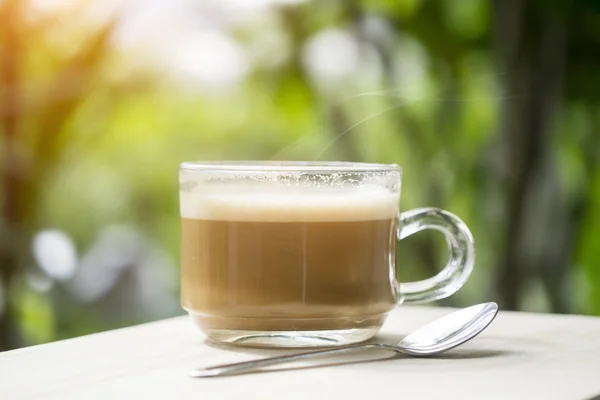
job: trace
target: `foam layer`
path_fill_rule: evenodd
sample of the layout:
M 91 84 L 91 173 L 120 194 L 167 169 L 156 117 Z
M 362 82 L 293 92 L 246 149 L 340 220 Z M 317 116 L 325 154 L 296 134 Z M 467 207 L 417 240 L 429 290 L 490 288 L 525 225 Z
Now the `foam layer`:
M 299 189 L 268 191 L 238 190 L 226 192 L 216 191 L 209 193 L 202 193 L 180 192 L 180 211 L 182 217 L 196 219 L 259 222 L 319 222 L 342 221 L 357 221 L 394 218 L 398 209 L 399 193 L 390 193 L 387 189 L 380 187 L 368 187 L 353 189 L 338 189 L 327 191 L 320 190 L 314 191 Z

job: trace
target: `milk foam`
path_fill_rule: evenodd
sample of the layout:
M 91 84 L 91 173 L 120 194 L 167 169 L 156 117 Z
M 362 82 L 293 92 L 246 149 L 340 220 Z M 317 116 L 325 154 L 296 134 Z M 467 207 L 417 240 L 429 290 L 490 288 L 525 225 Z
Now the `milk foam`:
M 180 192 L 180 211 L 182 217 L 193 219 L 258 222 L 320 222 L 343 221 L 359 221 L 394 218 L 398 210 L 399 194 L 393 193 L 382 187 L 366 187 L 362 188 L 321 190 L 292 188 L 282 188 L 267 190 L 238 189 L 230 190 L 212 190 L 204 193 Z

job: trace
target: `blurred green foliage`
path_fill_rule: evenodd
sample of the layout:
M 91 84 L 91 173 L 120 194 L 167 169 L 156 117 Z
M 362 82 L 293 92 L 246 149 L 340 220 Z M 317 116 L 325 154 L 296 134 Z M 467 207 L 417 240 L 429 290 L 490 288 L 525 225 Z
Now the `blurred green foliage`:
M 481 0 L 383 0 L 304 2 L 292 4 L 241 2 L 130 2 L 107 13 L 100 1 L 73 1 L 48 9 L 42 1 L 4 0 L 0 2 L 0 194 L 0 272 L 0 348 L 34 344 L 180 314 L 178 296 L 179 225 L 177 167 L 181 161 L 224 159 L 337 159 L 399 164 L 404 167 L 402 209 L 433 205 L 457 213 L 472 229 L 477 245 L 477 265 L 470 281 L 458 294 L 440 304 L 461 305 L 496 299 L 507 309 L 600 314 L 600 184 L 599 79 L 589 72 L 599 68 L 600 13 L 595 2 L 496 2 Z M 445 261 L 442 238 L 423 233 L 400 244 L 400 278 L 410 281 L 434 274 Z

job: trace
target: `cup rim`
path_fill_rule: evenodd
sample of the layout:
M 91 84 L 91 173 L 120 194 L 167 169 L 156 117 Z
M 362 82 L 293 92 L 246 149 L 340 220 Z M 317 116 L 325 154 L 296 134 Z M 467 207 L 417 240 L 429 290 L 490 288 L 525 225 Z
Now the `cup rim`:
M 225 160 L 223 161 L 200 161 L 182 162 L 180 165 L 180 170 L 187 171 L 220 171 L 253 172 L 271 171 L 278 172 L 376 172 L 401 171 L 401 167 L 396 164 L 388 164 L 357 162 L 335 161 L 293 161 L 253 160 Z

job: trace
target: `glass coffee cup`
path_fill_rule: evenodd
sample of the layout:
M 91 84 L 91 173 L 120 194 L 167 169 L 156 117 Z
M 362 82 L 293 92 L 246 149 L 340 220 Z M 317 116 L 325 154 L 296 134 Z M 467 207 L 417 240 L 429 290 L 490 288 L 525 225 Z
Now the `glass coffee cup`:
M 396 165 L 338 162 L 187 162 L 180 165 L 181 263 L 181 303 L 197 326 L 212 340 L 239 345 L 271 347 L 304 347 L 344 345 L 368 340 L 378 332 L 389 314 L 398 304 L 435 301 L 453 294 L 466 282 L 473 268 L 475 253 L 472 235 L 466 225 L 454 214 L 435 208 L 421 208 L 399 213 L 402 170 Z M 396 256 L 397 241 L 425 229 L 433 229 L 444 233 L 449 249 L 449 261 L 441 272 L 429 279 L 406 283 L 397 281 L 396 274 L 403 264 Z

